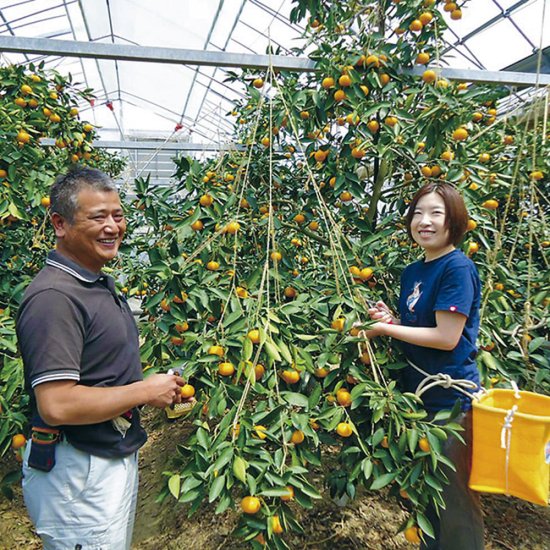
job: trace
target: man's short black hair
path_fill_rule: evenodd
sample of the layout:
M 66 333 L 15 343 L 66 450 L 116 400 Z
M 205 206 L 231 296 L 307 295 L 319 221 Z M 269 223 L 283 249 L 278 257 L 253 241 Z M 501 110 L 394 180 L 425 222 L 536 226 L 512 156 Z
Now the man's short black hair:
M 85 187 L 90 188 L 96 191 L 107 192 L 117 192 L 117 188 L 108 175 L 98 169 L 81 166 L 74 166 L 65 174 L 58 177 L 50 189 L 50 212 L 59 214 L 70 223 L 74 222 L 75 214 L 78 208 L 78 194 Z

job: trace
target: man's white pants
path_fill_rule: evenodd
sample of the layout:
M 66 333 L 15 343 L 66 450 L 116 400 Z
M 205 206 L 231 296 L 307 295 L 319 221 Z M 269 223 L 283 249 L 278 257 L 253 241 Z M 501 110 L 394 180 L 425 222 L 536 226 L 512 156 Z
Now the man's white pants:
M 138 487 L 138 475 L 137 452 L 123 458 L 108 459 L 94 456 L 76 449 L 64 440 L 56 446 L 56 465 L 49 473 L 28 467 L 27 461 L 30 450 L 30 441 L 27 445 L 23 463 L 23 493 L 26 506 L 37 533 L 41 537 L 45 550 L 122 550 L 130 548 L 136 507 Z

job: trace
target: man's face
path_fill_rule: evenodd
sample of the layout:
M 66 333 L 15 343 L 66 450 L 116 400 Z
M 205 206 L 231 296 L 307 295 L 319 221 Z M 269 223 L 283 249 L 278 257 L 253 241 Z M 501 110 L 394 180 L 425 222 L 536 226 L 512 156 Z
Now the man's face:
M 78 206 L 72 224 L 57 214 L 53 214 L 52 219 L 57 239 L 57 250 L 83 267 L 93 272 L 99 272 L 101 268 L 116 256 L 126 228 L 126 223 L 118 194 L 114 192 L 104 192 L 85 187 L 77 194 Z

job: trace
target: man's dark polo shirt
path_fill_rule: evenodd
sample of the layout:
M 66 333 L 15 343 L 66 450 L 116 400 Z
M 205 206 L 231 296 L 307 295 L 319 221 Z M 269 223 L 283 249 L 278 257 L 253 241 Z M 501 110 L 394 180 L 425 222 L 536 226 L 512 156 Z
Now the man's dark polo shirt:
M 129 306 L 123 298 L 116 295 L 113 279 L 105 274 L 91 272 L 53 250 L 49 255 L 46 264 L 26 290 L 18 313 L 17 333 L 24 364 L 26 389 L 30 393 L 32 414 L 38 416 L 34 392 L 34 388 L 41 383 L 63 380 L 72 380 L 85 386 L 106 387 L 127 385 L 143 379 L 139 353 L 138 331 Z M 61 427 L 68 441 L 75 447 L 91 454 L 109 458 L 124 456 L 136 451 L 146 440 L 146 433 L 140 425 L 138 409 L 131 410 L 131 426 L 124 436 L 108 421 L 96 424 Z

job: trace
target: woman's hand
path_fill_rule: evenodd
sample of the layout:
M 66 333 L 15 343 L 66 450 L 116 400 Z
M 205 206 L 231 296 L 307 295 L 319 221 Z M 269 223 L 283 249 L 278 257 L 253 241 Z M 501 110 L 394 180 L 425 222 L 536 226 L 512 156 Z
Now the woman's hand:
M 373 325 L 369 329 L 361 332 L 366 338 L 371 339 L 378 336 L 385 334 L 385 329 L 388 324 L 392 324 L 390 320 L 390 322 L 378 322 Z
M 436 327 L 421 327 L 405 326 L 398 323 L 391 323 L 377 322 L 364 333 L 367 338 L 372 338 L 378 336 L 388 336 L 414 345 L 446 351 L 452 351 L 458 344 L 466 322 L 467 318 L 466 316 L 456 312 L 442 311 L 436 311 Z
M 397 324 L 398 320 L 393 316 L 390 308 L 382 301 L 378 301 L 374 307 L 368 309 L 368 312 L 371 319 L 381 323 L 393 324 Z M 366 332 L 371 332 L 372 329 Z

